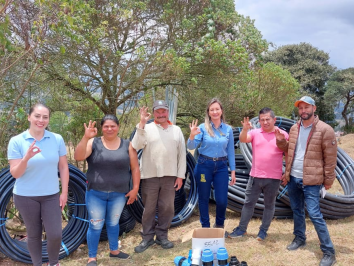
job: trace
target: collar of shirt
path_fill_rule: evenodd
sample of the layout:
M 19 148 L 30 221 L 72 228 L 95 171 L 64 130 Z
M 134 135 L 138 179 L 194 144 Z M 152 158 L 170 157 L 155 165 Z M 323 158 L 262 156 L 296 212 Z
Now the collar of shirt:
M 211 120 L 210 123 L 211 123 L 212 127 L 216 129 L 216 128 L 213 122 Z M 223 124 L 222 120 L 220 125 L 219 128 L 223 128 L 224 122 Z
M 311 128 L 313 124 L 313 123 L 310 125 L 306 127 L 304 126 L 302 121 L 301 119 L 300 126 L 304 128 L 304 129 Z
M 265 132 L 262 128 L 260 128 L 260 132 L 263 133 L 269 133 L 267 134 L 271 133 L 275 133 L 275 131 L 276 127 L 274 127 L 273 131 L 269 132 Z
M 173 126 L 172 122 L 168 120 L 167 123 L 168 121 L 168 127 L 165 129 L 165 128 L 161 126 L 162 125 L 158 123 L 154 120 L 155 125 L 159 127 L 164 130 L 165 130 L 172 126 Z
M 167 120 L 167 121 L 169 125 L 173 125 L 171 121 L 169 120 Z M 161 126 L 160 124 L 155 121 L 157 120 L 154 120 L 154 123 Z
M 27 139 L 34 139 L 34 138 L 29 132 L 29 130 L 26 130 L 24 134 L 24 138 Z M 50 135 L 48 131 L 46 129 L 44 133 L 44 134 L 41 140 L 40 141 L 44 139 L 45 138 L 50 138 Z

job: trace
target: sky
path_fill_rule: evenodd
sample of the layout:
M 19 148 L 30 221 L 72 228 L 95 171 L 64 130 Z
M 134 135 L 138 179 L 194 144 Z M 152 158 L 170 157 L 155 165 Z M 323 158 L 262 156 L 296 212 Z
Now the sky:
M 298 44 L 301 42 L 306 42 L 330 55 L 330 63 L 339 69 L 345 69 L 354 66 L 354 0 L 260 0 L 235 0 L 236 10 L 238 13 L 255 20 L 255 26 L 262 33 L 263 38 L 279 47 L 280 46 L 290 44 Z

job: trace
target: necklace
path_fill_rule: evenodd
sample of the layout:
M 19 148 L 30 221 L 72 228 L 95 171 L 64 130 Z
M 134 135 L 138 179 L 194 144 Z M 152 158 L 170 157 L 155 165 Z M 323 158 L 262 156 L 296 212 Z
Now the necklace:
M 221 136 L 225 136 L 225 135 L 219 128 L 215 128 L 219 133 Z

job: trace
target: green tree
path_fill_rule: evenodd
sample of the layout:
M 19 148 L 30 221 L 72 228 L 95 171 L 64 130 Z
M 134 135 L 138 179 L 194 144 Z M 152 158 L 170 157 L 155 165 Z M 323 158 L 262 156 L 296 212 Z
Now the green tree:
M 0 156 L 5 154 L 5 151 L 9 137 L 17 133 L 16 129 L 24 127 L 19 124 L 19 116 L 22 117 L 22 114 L 31 103 L 31 93 L 35 94 L 35 84 L 34 80 L 43 62 L 37 58 L 36 52 L 45 41 L 47 34 L 45 21 L 50 18 L 44 19 L 43 14 L 34 4 L 32 1 L 24 1 L 0 0 L 0 100 L 0 118 L 1 122 L 0 129 Z
M 293 109 L 293 103 L 298 97 L 299 83 L 291 76 L 290 72 L 272 63 L 268 63 L 240 75 L 240 80 L 234 79 L 229 82 L 235 82 L 222 90 L 215 89 L 215 87 L 207 87 L 202 90 L 187 90 L 183 92 L 183 101 L 179 102 L 181 109 L 177 116 L 179 124 L 187 128 L 192 119 L 199 119 L 199 123 L 204 121 L 206 104 L 212 97 L 218 97 L 223 104 L 226 117 L 228 123 L 234 126 L 241 126 L 240 122 L 245 116 L 252 117 L 257 116 L 260 109 L 266 106 L 270 107 L 275 111 L 276 115 L 281 116 L 289 117 Z M 220 82 L 225 85 L 222 81 L 215 79 L 214 83 Z
M 74 96 L 87 98 L 94 102 L 103 113 L 111 113 L 124 104 L 129 106 L 149 90 L 169 86 L 182 90 L 190 89 L 205 90 L 204 84 L 212 85 L 219 90 L 232 88 L 237 80 L 239 84 L 243 73 L 249 71 L 249 66 L 267 49 L 268 45 L 250 19 L 242 17 L 235 12 L 233 0 L 197 1 L 112 1 L 104 0 L 86 1 L 46 1 L 47 9 L 56 8 L 59 18 L 58 22 L 52 25 L 53 41 L 40 51 L 43 61 L 50 62 L 43 69 L 50 79 L 58 81 Z
M 345 121 L 345 128 L 349 128 L 350 124 L 347 116 L 353 112 L 354 100 L 354 68 L 349 68 L 342 70 L 336 71 L 331 77 L 327 84 L 327 89 L 325 94 L 325 98 L 328 102 L 332 103 L 332 107 L 335 107 L 339 103 L 343 103 L 343 109 L 341 113 L 343 118 Z
M 329 64 L 329 54 L 315 47 L 308 43 L 301 43 L 299 44 L 285 45 L 267 53 L 264 57 L 265 62 L 273 62 L 288 70 L 292 75 L 301 85 L 301 94 L 305 93 L 315 98 L 317 107 L 317 112 L 322 120 L 331 120 L 334 118 L 333 113 L 329 111 L 327 106 L 323 99 L 324 94 L 326 89 L 325 85 L 336 68 Z
M 43 69 L 50 79 L 60 81 L 67 91 L 75 96 L 87 98 L 93 102 L 105 113 L 115 113 L 117 107 L 139 98 L 141 93 L 155 87 L 169 85 L 180 86 L 181 82 L 177 79 L 189 65 L 185 58 L 180 57 L 178 49 L 184 46 L 184 40 L 196 38 L 188 28 L 199 26 L 204 5 L 193 1 L 188 2 L 184 5 L 178 1 L 119 1 L 97 0 L 95 1 L 59 1 L 62 10 L 57 8 L 60 21 L 52 26 L 53 36 L 52 42 L 43 49 L 41 56 L 52 63 Z M 46 1 L 46 5 L 59 6 L 57 1 Z

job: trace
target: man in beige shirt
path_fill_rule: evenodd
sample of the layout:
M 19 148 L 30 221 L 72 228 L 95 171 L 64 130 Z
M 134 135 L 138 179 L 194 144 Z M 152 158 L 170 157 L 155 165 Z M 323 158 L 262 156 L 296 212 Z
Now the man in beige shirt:
M 132 145 L 136 150 L 143 149 L 141 161 L 141 194 L 144 206 L 142 221 L 143 230 L 142 235 L 143 239 L 139 245 L 135 247 L 135 252 L 140 253 L 155 243 L 160 245 L 165 249 L 173 248 L 174 244 L 168 240 L 168 230 L 174 215 L 174 204 L 175 192 L 181 188 L 186 170 L 186 154 L 185 141 L 181 129 L 177 126 L 173 125 L 168 119 L 168 107 L 164 100 L 156 100 L 153 105 L 154 122 L 146 124 L 151 115 L 146 107 L 140 108 L 140 122 L 137 126 L 136 132 L 132 141 Z M 156 207 L 158 211 L 158 223 L 155 223 Z M 156 240 L 153 239 L 156 234 Z

